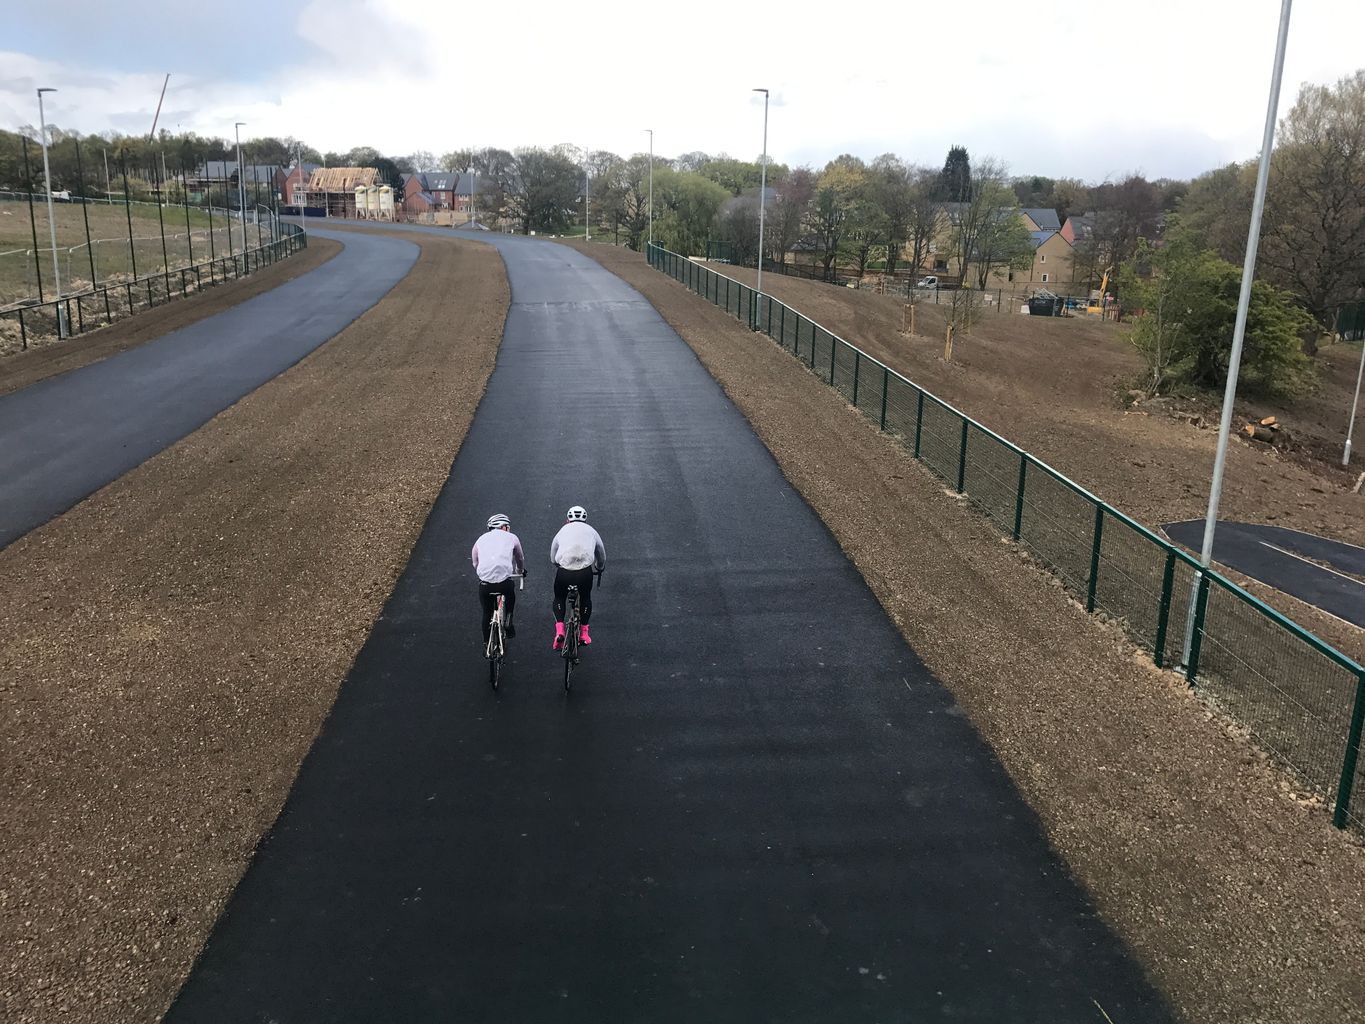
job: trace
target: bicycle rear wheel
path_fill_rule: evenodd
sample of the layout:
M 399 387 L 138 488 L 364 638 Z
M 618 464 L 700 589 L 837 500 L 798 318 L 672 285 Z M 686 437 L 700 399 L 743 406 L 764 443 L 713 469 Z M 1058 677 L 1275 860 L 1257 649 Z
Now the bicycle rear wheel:
M 573 670 L 578 661 L 579 641 L 580 637 L 579 616 L 579 611 L 576 593 L 570 592 L 569 603 L 565 620 L 566 632 L 563 652 L 564 664 L 564 689 L 567 694 L 571 690 Z

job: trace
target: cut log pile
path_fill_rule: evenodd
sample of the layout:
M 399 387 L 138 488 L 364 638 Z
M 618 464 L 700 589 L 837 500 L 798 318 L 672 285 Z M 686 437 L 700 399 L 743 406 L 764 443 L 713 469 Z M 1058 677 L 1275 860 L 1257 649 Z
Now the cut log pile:
M 1287 443 L 1290 438 L 1289 432 L 1279 424 L 1276 417 L 1272 415 L 1247 423 L 1242 429 L 1242 433 L 1250 439 L 1264 443 L 1278 446 Z

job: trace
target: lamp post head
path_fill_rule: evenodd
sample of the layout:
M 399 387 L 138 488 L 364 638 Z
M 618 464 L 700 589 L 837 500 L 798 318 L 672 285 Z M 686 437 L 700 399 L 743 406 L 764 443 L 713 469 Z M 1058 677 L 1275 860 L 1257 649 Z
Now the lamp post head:
M 751 90 L 751 91 L 764 93 L 766 99 L 769 94 L 769 90 L 766 88 L 755 88 Z
M 59 91 L 54 87 L 39 87 L 36 91 L 40 97 L 43 93 L 51 92 Z

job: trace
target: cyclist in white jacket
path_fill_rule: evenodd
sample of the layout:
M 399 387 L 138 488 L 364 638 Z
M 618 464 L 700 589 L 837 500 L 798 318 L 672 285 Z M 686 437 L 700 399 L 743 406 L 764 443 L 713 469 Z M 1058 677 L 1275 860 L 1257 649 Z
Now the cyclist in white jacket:
M 486 532 L 476 540 L 471 552 L 472 564 L 480 580 L 479 587 L 483 639 L 486 646 L 491 630 L 491 621 L 498 593 L 504 596 L 505 632 L 508 638 L 516 636 L 513 622 L 516 594 L 513 577 L 518 574 L 525 575 L 525 561 L 519 538 L 510 531 L 510 523 L 507 515 L 495 514 L 488 519 Z
M 551 542 L 550 556 L 556 567 L 554 586 L 554 611 L 557 630 L 551 647 L 557 651 L 563 644 L 565 636 L 564 616 L 568 586 L 578 586 L 581 625 L 580 642 L 585 645 L 590 644 L 589 625 L 592 609 L 591 596 L 594 572 L 601 572 L 605 565 L 605 551 L 601 536 L 587 522 L 587 513 L 583 507 L 575 505 L 568 510 L 565 523 Z

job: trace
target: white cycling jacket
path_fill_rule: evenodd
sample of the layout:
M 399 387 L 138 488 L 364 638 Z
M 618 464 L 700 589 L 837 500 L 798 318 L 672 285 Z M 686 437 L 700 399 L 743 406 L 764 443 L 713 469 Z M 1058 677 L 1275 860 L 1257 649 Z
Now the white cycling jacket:
M 562 568 L 576 570 L 591 566 L 600 571 L 605 566 L 605 551 L 601 537 L 593 527 L 582 521 L 567 522 L 558 532 L 551 543 L 550 556 L 553 563 Z
M 524 565 L 524 558 L 518 537 L 508 530 L 493 529 L 482 534 L 474 544 L 471 554 L 472 561 L 480 580 L 487 583 L 500 583 L 516 572 L 521 572 Z

